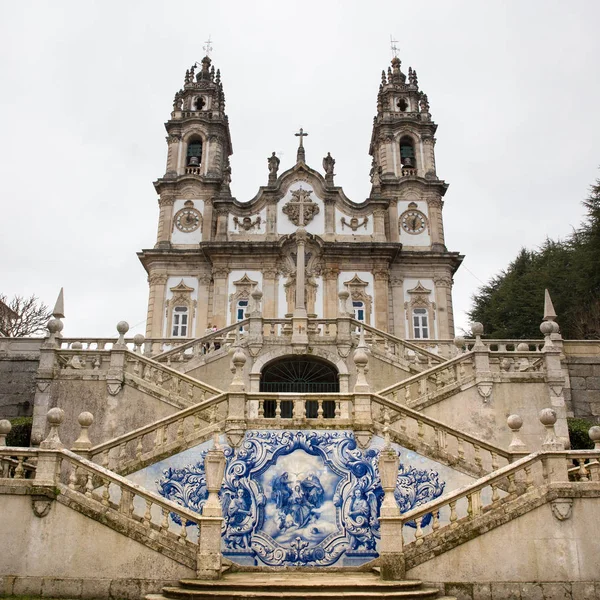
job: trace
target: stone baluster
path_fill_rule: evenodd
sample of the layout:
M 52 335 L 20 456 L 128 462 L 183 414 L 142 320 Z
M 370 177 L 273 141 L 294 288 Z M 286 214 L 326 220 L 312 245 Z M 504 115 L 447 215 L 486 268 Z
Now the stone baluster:
M 55 487 L 58 479 L 60 464 L 60 459 L 58 454 L 52 453 L 43 453 L 39 455 L 36 470 L 36 485 L 45 485 Z M 47 414 L 47 420 L 50 430 L 46 438 L 40 444 L 40 449 L 53 450 L 63 449 L 63 445 L 59 436 L 58 430 L 64 418 L 64 411 L 57 407 L 49 410 Z
M 252 357 L 253 356 L 257 356 L 261 349 L 263 344 L 263 324 L 261 308 L 261 302 L 264 294 L 257 287 L 252 291 L 251 295 L 253 302 L 252 310 L 248 314 L 249 319 L 248 338 L 248 349 Z
M 590 439 L 594 444 L 594 448 L 596 451 L 600 451 L 600 426 L 592 426 L 589 430 L 588 434 Z M 590 480 L 595 481 L 600 481 L 600 463 L 596 460 L 592 460 L 588 465 L 588 470 L 590 474 Z
M 225 455 L 220 448 L 215 447 L 207 452 L 204 462 L 206 478 L 206 484 L 209 494 L 202 512 L 202 517 L 199 521 L 199 536 L 197 562 L 197 577 L 204 579 L 219 579 L 221 575 L 222 556 L 221 551 L 221 528 L 223 520 L 221 504 L 218 495 L 222 485 L 226 463 Z
M 380 545 L 380 566 L 381 578 L 385 580 L 393 580 L 402 579 L 405 574 L 405 562 L 403 550 L 402 522 L 399 509 L 394 498 L 394 493 L 398 476 L 399 460 L 397 452 L 392 447 L 388 446 L 381 451 L 379 458 L 379 469 L 382 487 L 385 495 L 381 506 L 380 519 L 381 540 Z

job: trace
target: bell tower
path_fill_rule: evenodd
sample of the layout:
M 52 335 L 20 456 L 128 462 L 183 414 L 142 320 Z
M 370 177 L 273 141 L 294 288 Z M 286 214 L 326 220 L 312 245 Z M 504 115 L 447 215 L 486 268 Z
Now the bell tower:
M 371 181 L 373 185 L 371 197 L 389 198 L 398 208 L 397 214 L 389 216 L 398 219 L 398 234 L 404 246 L 411 246 L 415 238 L 408 237 L 402 233 L 412 234 L 426 223 L 430 233 L 428 249 L 441 252 L 446 251 L 442 218 L 443 197 L 449 185 L 437 178 L 434 152 L 436 125 L 431 118 L 429 102 L 426 94 L 419 89 L 417 72 L 409 66 L 408 75 L 402 72 L 400 58 L 394 57 L 387 72 L 383 71 L 377 99 L 377 114 L 374 121 L 369 153 L 372 157 Z M 418 210 L 407 222 L 406 215 L 403 222 L 402 215 L 415 206 L 401 202 L 402 197 L 411 200 L 413 204 L 423 201 L 427 204 L 427 211 Z M 428 214 L 424 220 L 420 216 L 424 211 Z M 396 237 L 395 231 L 391 231 L 392 237 Z
M 173 227 L 173 201 L 185 187 L 197 190 L 202 200 L 230 199 L 231 168 L 229 158 L 233 154 L 228 118 L 225 112 L 225 98 L 220 71 L 212 66 L 210 57 L 205 56 L 199 66 L 196 62 L 190 69 L 186 70 L 183 88 L 176 92 L 170 119 L 166 124 L 168 151 L 165 175 L 154 183 L 155 188 L 160 196 L 159 203 L 161 209 L 156 248 L 168 248 L 175 241 L 170 238 Z M 207 222 L 205 239 L 210 236 L 210 221 Z

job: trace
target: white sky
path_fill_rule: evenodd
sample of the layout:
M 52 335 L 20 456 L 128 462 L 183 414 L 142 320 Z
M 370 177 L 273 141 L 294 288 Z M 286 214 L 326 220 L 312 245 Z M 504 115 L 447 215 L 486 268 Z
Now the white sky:
M 163 123 L 169 118 L 174 92 L 182 86 L 185 69 L 203 57 L 202 45 L 210 34 L 214 42 L 213 61 L 222 74 L 234 148 L 232 192 L 240 201 L 249 200 L 268 179 L 267 158 L 273 150 L 281 154 L 281 172 L 293 165 L 298 140 L 293 135 L 301 125 L 310 135 L 305 141 L 308 164 L 320 170 L 322 157 L 329 151 L 336 160 L 336 181 L 351 199 L 362 202 L 369 192 L 369 143 L 381 71 L 390 61 L 389 36 L 397 38 L 405 73 L 410 65 L 418 71 L 420 87 L 428 94 L 433 118 L 438 125 L 436 153 L 438 176 L 450 183 L 444 214 L 447 247 L 467 255 L 455 279 L 454 302 L 457 325 L 464 327 L 472 293 L 513 259 L 521 246 L 536 248 L 548 237 L 565 237 L 584 215 L 580 202 L 598 175 L 600 107 L 599 43 L 600 1 L 565 2 L 548 0 L 356 1 L 209 2 L 0 0 L 0 174 L 3 182 L 0 240 L 0 290 L 8 295 L 34 293 L 52 307 L 60 287 L 65 287 L 65 336 L 113 336 L 116 322 L 125 318 L 132 327 L 130 333 L 143 333 L 147 304 L 146 274 L 134 253 L 155 244 L 158 208 L 152 182 L 164 173 L 167 148 Z

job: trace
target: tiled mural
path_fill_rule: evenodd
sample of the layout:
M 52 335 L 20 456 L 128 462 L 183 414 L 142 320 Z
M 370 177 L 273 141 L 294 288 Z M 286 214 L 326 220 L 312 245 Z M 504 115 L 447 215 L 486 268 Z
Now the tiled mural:
M 383 496 L 377 465 L 383 440 L 375 437 L 369 449 L 360 450 L 351 431 L 249 431 L 238 449 L 223 447 L 228 462 L 220 495 L 224 514 L 223 539 L 223 554 L 235 562 L 246 565 L 299 566 L 358 565 L 376 557 L 379 538 L 379 511 Z M 207 493 L 203 464 L 204 456 L 213 443 L 208 442 L 129 476 L 137 483 L 197 512 L 201 512 Z M 396 445 L 400 458 L 395 498 L 402 513 L 440 496 L 450 484 L 448 491 L 466 484 L 471 478 Z M 432 518 L 428 514 L 423 526 Z

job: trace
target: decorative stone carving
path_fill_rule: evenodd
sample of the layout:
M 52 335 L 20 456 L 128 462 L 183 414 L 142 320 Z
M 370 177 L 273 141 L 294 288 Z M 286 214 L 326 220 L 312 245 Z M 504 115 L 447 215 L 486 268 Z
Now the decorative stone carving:
M 320 212 L 319 206 L 309 197 L 313 191 L 301 189 L 291 191 L 292 198 L 282 209 L 284 214 L 286 214 L 292 223 L 297 226 L 305 225 L 311 222 L 316 214 Z
M 388 281 L 389 277 L 389 270 L 386 268 L 376 268 L 374 269 L 373 270 L 373 275 L 375 280 L 378 281 Z
M 167 283 L 168 277 L 166 274 L 158 273 L 151 273 L 148 278 L 148 283 L 151 285 L 163 285 Z
M 368 282 L 361 280 L 356 273 L 351 280 L 344 283 L 348 290 L 351 302 L 363 302 L 365 313 L 365 322 L 370 325 L 373 300 L 372 296 L 367 293 Z
M 160 207 L 167 206 L 171 206 L 174 204 L 175 198 L 172 196 L 162 196 L 158 199 L 158 203 Z
M 267 159 L 268 163 L 269 173 L 269 183 L 272 183 L 276 181 L 280 162 L 280 160 L 274 151 L 271 156 Z
M 409 326 L 410 338 L 414 339 L 415 335 L 414 322 L 412 317 L 414 309 L 425 309 L 428 320 L 428 338 L 433 337 L 433 324 L 435 316 L 436 304 L 429 299 L 432 291 L 424 287 L 419 280 L 417 284 L 414 288 L 407 290 L 411 301 L 405 302 L 404 307 L 407 312 L 406 316 Z
M 225 278 L 227 277 L 229 273 L 229 269 L 225 267 L 214 267 L 212 270 L 213 278 Z
M 260 229 L 262 221 L 259 214 L 253 222 L 251 216 L 246 216 L 242 218 L 238 218 L 237 216 L 234 216 L 233 221 L 236 229 L 242 229 L 248 231 L 255 228 Z
M 181 140 L 181 136 L 177 134 L 171 134 L 166 137 L 168 144 L 172 144 L 179 143 Z
M 237 304 L 240 300 L 244 300 L 248 301 L 248 311 L 250 308 L 252 291 L 259 283 L 249 278 L 247 274 L 244 274 L 242 278 L 234 282 L 235 292 L 229 295 L 230 309 L 233 323 L 237 320 L 236 310 L 237 308 Z
M 349 223 L 343 216 L 341 219 L 342 231 L 345 227 L 349 227 L 353 231 L 357 231 L 360 227 L 364 227 L 364 229 L 367 229 L 367 225 L 369 220 L 367 215 L 365 216 L 361 223 L 357 217 L 351 217 Z
M 551 507 L 552 513 L 555 518 L 560 521 L 564 521 L 570 518 L 572 513 L 573 499 L 571 498 L 560 498 L 551 501 Z
M 43 518 L 48 515 L 52 506 L 53 499 L 49 498 L 45 496 L 37 495 L 32 495 L 31 500 L 32 510 L 35 516 L 39 518 Z
M 444 276 L 438 276 L 434 277 L 434 283 L 436 287 L 440 287 L 451 288 L 452 284 L 452 280 L 450 277 Z

